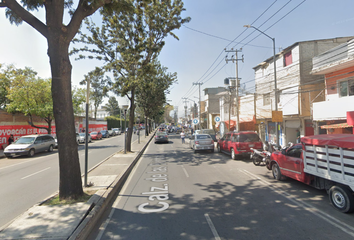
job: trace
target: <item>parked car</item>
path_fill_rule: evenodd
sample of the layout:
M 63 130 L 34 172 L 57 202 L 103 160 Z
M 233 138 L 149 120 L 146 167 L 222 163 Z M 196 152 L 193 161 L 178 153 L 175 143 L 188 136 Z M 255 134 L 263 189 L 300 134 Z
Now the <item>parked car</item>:
M 157 131 L 154 139 L 155 139 L 154 143 L 167 143 L 169 142 L 168 138 L 168 134 L 165 132 L 163 132 Z
M 100 133 L 101 133 L 103 138 L 109 138 L 109 132 L 106 130 L 101 130 Z
M 214 152 L 214 142 L 212 138 L 209 134 L 193 134 L 190 138 L 189 145 L 190 143 L 190 147 L 194 150 L 194 154 L 195 153 L 199 151 L 205 151 L 205 150 L 209 151 Z
M 214 142 L 217 142 L 216 134 L 215 130 L 211 129 L 202 129 L 200 132 L 200 133 L 205 134 L 209 134 L 212 138 Z
M 79 142 L 81 143 L 85 143 L 86 133 L 79 133 Z M 92 139 L 90 134 L 88 134 L 88 142 L 92 142 Z
M 115 133 L 117 135 L 121 135 L 121 129 L 119 128 L 112 128 L 112 129 Z
M 14 156 L 25 155 L 29 155 L 27 156 L 33 157 L 36 153 L 45 151 L 52 152 L 55 146 L 55 139 L 50 135 L 47 134 L 43 135 L 29 135 L 20 137 L 17 141 L 6 147 L 4 151 L 4 155 L 8 158 L 10 158 Z
M 98 140 L 102 139 L 102 134 L 99 132 L 95 132 L 97 131 L 93 132 L 90 133 L 92 140 Z
M 108 130 L 109 136 L 115 136 L 116 135 L 115 130 L 114 132 L 111 128 L 111 130 Z
M 231 155 L 231 158 L 235 160 L 237 156 L 238 157 L 248 157 L 249 159 L 251 152 L 252 152 L 250 148 L 252 148 L 261 151 L 263 150 L 263 144 L 257 133 L 249 131 L 243 131 L 239 132 L 230 132 L 225 134 L 224 137 L 220 138 L 217 145 L 218 152 L 222 152 Z

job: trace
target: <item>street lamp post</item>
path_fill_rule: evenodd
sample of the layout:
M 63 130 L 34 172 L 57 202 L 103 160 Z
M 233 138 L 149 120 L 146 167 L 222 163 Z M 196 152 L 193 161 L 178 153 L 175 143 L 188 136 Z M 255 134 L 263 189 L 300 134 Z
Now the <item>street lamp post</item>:
M 249 25 L 244 25 L 244 27 L 251 28 L 253 28 L 269 38 L 273 41 L 273 54 L 274 72 L 274 80 L 275 104 L 275 111 L 278 111 L 278 101 L 277 86 L 276 69 L 276 61 L 275 44 L 275 38 L 273 38 L 268 35 L 257 28 L 253 26 Z M 275 122 L 276 134 L 276 142 L 279 146 L 280 145 L 279 141 L 278 126 L 278 122 Z
M 138 139 L 138 144 L 140 144 L 140 114 L 138 117 L 138 127 L 137 131 Z
M 85 170 L 84 179 L 84 187 L 87 187 L 88 185 L 87 181 L 88 175 L 88 143 L 89 125 L 89 106 L 90 88 L 90 80 L 88 77 L 87 81 L 87 85 L 86 102 L 86 112 L 85 131 L 85 167 L 84 172 Z
M 129 105 L 122 105 L 122 107 L 121 107 L 124 111 L 124 154 L 126 154 L 126 131 L 127 133 L 126 128 L 126 114 L 129 107 Z

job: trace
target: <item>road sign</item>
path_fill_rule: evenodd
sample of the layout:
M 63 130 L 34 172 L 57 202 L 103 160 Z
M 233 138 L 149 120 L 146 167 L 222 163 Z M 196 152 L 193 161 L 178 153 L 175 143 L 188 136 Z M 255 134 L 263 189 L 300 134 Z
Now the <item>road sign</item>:
M 272 111 L 272 122 L 283 122 L 283 112 L 281 111 Z
M 217 116 L 214 118 L 215 122 L 220 122 L 221 120 L 219 116 Z
M 196 119 L 193 119 L 193 124 L 198 124 L 199 120 L 198 122 L 198 119 L 194 118 Z

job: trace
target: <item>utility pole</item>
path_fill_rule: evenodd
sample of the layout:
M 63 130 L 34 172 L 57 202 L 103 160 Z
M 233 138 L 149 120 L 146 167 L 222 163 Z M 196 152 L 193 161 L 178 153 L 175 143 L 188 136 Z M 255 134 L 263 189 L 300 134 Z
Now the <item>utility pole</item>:
M 242 54 L 242 59 L 238 59 L 238 55 L 237 54 L 238 52 L 242 52 L 242 48 L 239 50 L 234 50 L 232 47 L 231 50 L 226 50 L 225 48 L 225 52 L 231 52 L 235 53 L 235 58 L 233 58 L 233 56 L 229 59 L 228 59 L 226 55 L 225 59 L 227 64 L 229 60 L 230 61 L 231 61 L 236 64 L 236 115 L 237 119 L 236 124 L 236 131 L 240 131 L 239 114 L 239 92 L 240 80 L 238 77 L 238 60 L 242 60 L 243 63 L 244 59 Z M 229 121 L 231 120 L 230 118 Z M 231 125 L 231 122 L 230 123 Z
M 199 129 L 201 129 L 201 97 L 200 86 L 204 83 L 198 82 L 200 83 L 196 82 L 198 83 L 193 83 L 193 85 L 199 85 L 199 113 L 198 117 L 199 123 Z
M 187 117 L 187 105 L 188 101 L 187 98 L 181 98 L 185 101 L 183 101 L 185 104 L 184 109 L 185 107 L 185 116 L 186 122 L 188 120 Z

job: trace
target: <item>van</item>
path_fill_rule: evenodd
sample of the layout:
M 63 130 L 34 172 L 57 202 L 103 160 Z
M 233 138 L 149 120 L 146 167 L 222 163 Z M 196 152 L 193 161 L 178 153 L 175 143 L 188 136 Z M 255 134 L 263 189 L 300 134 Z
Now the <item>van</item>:
M 17 141 L 6 147 L 4 151 L 4 155 L 8 158 L 11 158 L 15 156 L 21 156 L 26 155 L 30 157 L 33 157 L 36 153 L 45 151 L 52 152 L 55 146 L 56 145 L 55 140 L 51 135 L 46 134 L 44 135 L 29 135 L 20 137 Z

